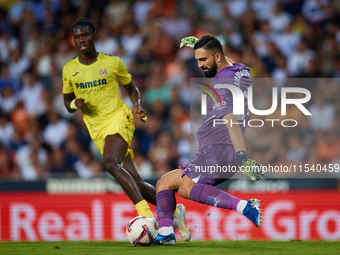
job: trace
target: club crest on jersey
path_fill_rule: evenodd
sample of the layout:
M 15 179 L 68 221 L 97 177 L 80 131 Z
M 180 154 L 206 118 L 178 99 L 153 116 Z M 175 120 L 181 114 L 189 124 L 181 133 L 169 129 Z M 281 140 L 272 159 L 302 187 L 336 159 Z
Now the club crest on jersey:
M 99 72 L 101 74 L 99 75 L 106 76 L 108 73 L 107 69 L 103 68 L 102 70 L 101 68 Z

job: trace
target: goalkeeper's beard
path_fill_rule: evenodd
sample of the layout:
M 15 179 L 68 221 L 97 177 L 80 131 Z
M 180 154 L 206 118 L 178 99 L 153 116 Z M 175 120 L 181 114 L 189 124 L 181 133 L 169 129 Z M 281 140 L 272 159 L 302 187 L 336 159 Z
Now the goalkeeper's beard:
M 205 71 L 204 74 L 206 78 L 211 78 L 215 77 L 215 76 L 217 72 L 217 66 L 215 62 L 214 62 L 212 66 L 209 68 L 201 68 L 204 70 L 208 69 L 208 71 Z

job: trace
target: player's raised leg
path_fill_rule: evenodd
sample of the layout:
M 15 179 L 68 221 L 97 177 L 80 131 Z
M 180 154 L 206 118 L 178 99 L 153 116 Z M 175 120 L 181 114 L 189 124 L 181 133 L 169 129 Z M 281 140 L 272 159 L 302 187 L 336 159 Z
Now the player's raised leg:
M 128 144 L 124 140 L 118 133 L 114 135 L 110 135 L 106 137 L 105 142 L 103 153 L 103 161 L 105 169 L 118 181 L 124 191 L 135 205 L 138 215 L 152 218 L 153 215 L 147 203 L 144 199 L 133 177 L 122 167 L 122 163 L 125 158 L 128 147 Z
M 200 203 L 221 208 L 237 211 L 245 216 L 255 224 L 255 226 L 260 227 L 261 225 L 262 217 L 261 219 L 260 201 L 256 199 L 242 200 L 233 196 L 228 193 L 221 190 L 211 185 L 202 183 L 195 183 L 190 177 L 185 175 L 181 184 L 178 191 L 180 196 Z

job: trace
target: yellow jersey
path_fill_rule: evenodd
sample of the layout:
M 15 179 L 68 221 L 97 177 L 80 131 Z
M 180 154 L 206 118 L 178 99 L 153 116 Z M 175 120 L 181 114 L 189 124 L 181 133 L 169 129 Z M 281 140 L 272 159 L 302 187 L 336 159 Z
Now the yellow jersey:
M 131 76 L 123 62 L 119 57 L 112 56 L 99 52 L 96 60 L 90 64 L 85 64 L 80 61 L 79 56 L 70 61 L 64 66 L 62 71 L 63 83 L 63 93 L 68 94 L 73 92 L 77 98 L 82 98 L 86 101 L 81 110 L 84 121 L 92 138 L 95 142 L 102 139 L 102 142 L 96 146 L 102 153 L 105 136 L 115 132 L 120 133 L 113 123 L 119 121 L 122 127 L 129 129 L 129 133 L 128 138 L 122 137 L 130 144 L 134 129 L 133 120 L 133 115 L 131 110 L 126 104 L 122 102 L 119 92 L 119 85 L 128 85 L 131 81 Z M 107 131 L 108 125 L 116 131 Z M 128 120 L 128 124 L 124 123 Z M 130 134 L 132 130 L 132 136 Z

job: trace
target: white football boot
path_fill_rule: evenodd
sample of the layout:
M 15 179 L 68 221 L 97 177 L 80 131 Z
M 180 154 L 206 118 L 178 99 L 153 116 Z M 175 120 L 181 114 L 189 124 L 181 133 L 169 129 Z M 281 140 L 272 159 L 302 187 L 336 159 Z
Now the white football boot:
M 179 233 L 183 240 L 184 241 L 190 241 L 191 237 L 191 230 L 189 226 L 186 221 L 186 209 L 184 205 L 182 204 L 177 204 L 177 206 L 181 212 L 179 216 L 175 217 L 174 216 L 174 221 L 177 226 L 179 230 Z

